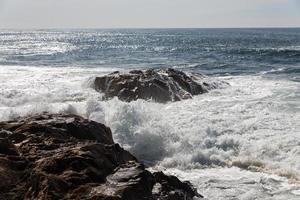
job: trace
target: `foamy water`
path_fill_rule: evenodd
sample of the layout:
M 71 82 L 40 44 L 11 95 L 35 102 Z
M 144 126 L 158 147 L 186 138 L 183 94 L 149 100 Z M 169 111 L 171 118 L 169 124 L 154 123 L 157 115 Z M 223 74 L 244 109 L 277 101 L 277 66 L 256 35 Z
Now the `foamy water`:
M 102 101 L 102 95 L 91 88 L 94 76 L 117 70 L 112 68 L 38 67 L 12 66 L 0 66 L 0 121 L 10 120 L 17 117 L 35 113 L 52 112 L 74 113 L 93 120 L 104 123 L 112 129 L 115 141 L 130 151 L 153 169 L 161 169 L 170 174 L 175 174 L 185 180 L 189 180 L 197 186 L 200 193 L 209 199 L 300 199 L 300 193 L 300 97 L 300 83 L 286 79 L 273 78 L 262 75 L 229 76 L 216 78 L 229 82 L 230 86 L 197 96 L 192 99 L 173 103 L 161 104 L 140 100 L 128 103 L 120 101 L 116 98 L 108 101 Z

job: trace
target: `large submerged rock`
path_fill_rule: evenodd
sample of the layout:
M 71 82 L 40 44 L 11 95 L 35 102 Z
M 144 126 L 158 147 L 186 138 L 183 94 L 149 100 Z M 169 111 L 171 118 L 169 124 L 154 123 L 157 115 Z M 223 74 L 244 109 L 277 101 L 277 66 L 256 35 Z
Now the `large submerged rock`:
M 16 121 L 0 122 L 0 199 L 96 199 L 125 200 L 152 200 L 156 199 L 167 200 L 178 200 L 191 199 L 195 196 L 201 197 L 193 187 L 187 182 L 181 182 L 176 177 L 164 175 L 162 172 L 152 173 L 146 170 L 143 164 L 139 163 L 136 158 L 113 141 L 110 129 L 102 124 L 87 120 L 74 115 L 50 114 L 45 114 L 22 118 Z
M 104 93 L 106 99 L 114 97 L 118 97 L 120 100 L 127 101 L 133 101 L 139 99 L 152 100 L 163 103 L 170 101 L 177 101 L 185 99 L 190 99 L 194 95 L 204 94 L 210 90 L 222 87 L 228 83 L 218 81 L 197 73 L 185 73 L 171 68 L 164 70 L 153 70 L 153 69 L 144 71 L 138 70 L 134 70 L 127 73 L 116 72 L 96 78 L 94 84 L 96 90 Z

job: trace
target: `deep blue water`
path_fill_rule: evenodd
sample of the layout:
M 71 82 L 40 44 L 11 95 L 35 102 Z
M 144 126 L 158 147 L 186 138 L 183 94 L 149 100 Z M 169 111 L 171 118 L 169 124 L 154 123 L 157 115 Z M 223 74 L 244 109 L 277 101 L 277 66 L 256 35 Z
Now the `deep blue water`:
M 115 67 L 126 68 L 150 68 L 173 67 L 181 69 L 197 71 L 207 74 L 220 75 L 233 75 L 266 73 L 270 74 L 285 75 L 294 80 L 300 80 L 300 29 L 129 29 L 113 30 L 50 30 L 20 31 L 4 30 L 0 31 L 0 65 L 43 66 Z

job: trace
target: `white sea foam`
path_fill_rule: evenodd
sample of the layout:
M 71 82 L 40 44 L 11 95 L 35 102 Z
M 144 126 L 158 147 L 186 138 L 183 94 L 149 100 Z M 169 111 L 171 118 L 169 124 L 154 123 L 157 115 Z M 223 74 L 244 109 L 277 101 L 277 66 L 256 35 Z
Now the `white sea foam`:
M 300 141 L 300 106 L 299 95 L 300 83 L 287 80 L 265 78 L 260 76 L 218 77 L 230 83 L 230 87 L 212 91 L 189 100 L 165 104 L 160 104 L 140 100 L 130 103 L 122 102 L 115 98 L 108 101 L 101 101 L 103 95 L 92 89 L 93 77 L 105 73 L 117 70 L 105 68 L 61 68 L 39 67 L 0 66 L 0 121 L 43 111 L 73 113 L 104 123 L 112 129 L 115 141 L 132 152 L 146 163 L 158 168 L 164 168 L 170 173 L 175 173 L 184 178 L 193 181 L 204 194 L 211 199 L 222 199 L 222 194 L 240 199 L 254 199 L 255 194 L 260 199 L 285 199 L 299 199 Z M 232 175 L 231 179 L 224 181 L 227 173 Z
M 270 48 L 272 47 L 264 48 L 253 48 L 254 50 L 259 51 L 274 51 L 278 52 L 293 51 L 300 51 L 300 46 L 282 46 L 284 47 L 276 48 Z
M 198 169 L 190 170 L 166 169 L 165 173 L 176 176 L 183 180 L 188 180 L 198 187 L 198 191 L 205 196 L 204 200 L 227 200 L 231 199 L 244 200 L 254 200 L 258 199 L 265 200 L 298 200 L 300 197 L 299 186 L 293 184 L 289 184 L 286 178 L 275 175 L 269 175 L 264 173 L 247 171 L 235 167 L 229 168 L 209 168 L 200 170 Z

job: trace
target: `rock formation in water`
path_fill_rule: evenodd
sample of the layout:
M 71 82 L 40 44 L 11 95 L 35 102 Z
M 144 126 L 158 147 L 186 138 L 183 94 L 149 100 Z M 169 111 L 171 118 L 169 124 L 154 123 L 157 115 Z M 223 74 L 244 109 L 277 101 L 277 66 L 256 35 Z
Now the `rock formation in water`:
M 203 75 L 196 73 L 191 73 L 189 74 L 170 68 L 165 70 L 152 70 L 154 69 L 143 71 L 139 70 L 135 70 L 125 73 L 116 72 L 96 78 L 94 84 L 96 90 L 104 93 L 104 97 L 108 99 L 113 97 L 117 97 L 121 100 L 126 101 L 133 101 L 138 99 L 153 100 L 157 102 L 164 103 L 170 101 L 177 101 L 185 99 L 190 99 L 193 95 L 197 95 L 208 92 L 210 90 L 226 85 L 227 83 L 219 81 L 215 81 Z
M 200 196 L 190 183 L 186 182 L 182 182 L 173 176 L 167 176 L 161 172 L 151 173 L 144 168 L 143 164 L 139 163 L 136 158 L 113 141 L 111 132 L 109 128 L 102 124 L 87 120 L 74 115 L 52 114 L 44 114 L 21 118 L 15 121 L 4 122 L 0 122 L 0 199 L 73 199 L 138 200 L 144 199 L 149 200 L 159 199 L 164 200 L 186 200 L 191 199 L 195 196 Z

